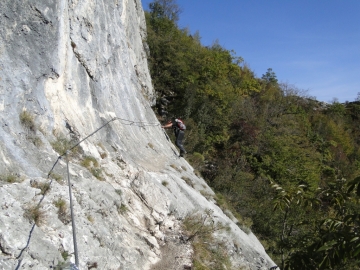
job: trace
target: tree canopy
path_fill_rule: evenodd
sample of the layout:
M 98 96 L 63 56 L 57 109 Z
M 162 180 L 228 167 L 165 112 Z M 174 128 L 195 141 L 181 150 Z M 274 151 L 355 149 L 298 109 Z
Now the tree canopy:
M 336 101 L 330 104 L 319 102 L 294 86 L 279 82 L 274 71 L 270 67 L 261 78 L 257 78 L 244 62 L 234 51 L 225 49 L 216 42 L 211 46 L 202 46 L 199 33 L 191 34 L 189 30 L 179 28 L 177 22 L 180 10 L 173 0 L 159 0 L 150 4 L 150 10 L 146 13 L 148 37 L 146 41 L 150 49 L 149 62 L 152 79 L 159 101 L 157 106 L 165 106 L 167 113 L 159 114 L 159 119 L 163 121 L 172 116 L 182 117 L 187 124 L 186 145 L 189 160 L 216 192 L 219 205 L 230 208 L 237 216 L 241 228 L 249 228 L 259 237 L 269 254 L 282 269 L 360 269 L 359 209 L 360 183 L 360 100 L 343 104 Z M 162 99 L 166 99 L 165 105 L 160 103 Z

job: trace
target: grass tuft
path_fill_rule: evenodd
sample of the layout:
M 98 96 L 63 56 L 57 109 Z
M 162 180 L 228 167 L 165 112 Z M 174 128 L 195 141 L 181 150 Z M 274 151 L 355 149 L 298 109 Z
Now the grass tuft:
M 36 188 L 41 190 L 40 194 L 43 195 L 44 195 L 51 189 L 50 184 L 49 182 L 39 182 L 35 180 L 33 181 L 31 181 L 31 187 Z
M 13 183 L 20 182 L 20 178 L 17 175 L 13 174 L 9 174 L 5 175 L 0 175 L 0 180 L 3 181 L 10 183 Z
M 228 227 L 214 221 L 213 213 L 211 210 L 207 210 L 203 213 L 194 213 L 185 217 L 182 225 L 187 237 L 187 241 L 191 241 L 194 251 L 193 259 L 194 269 L 208 270 L 215 269 L 224 270 L 231 269 L 230 257 L 224 244 L 214 239 L 213 233 L 219 230 L 227 230 Z
M 30 221 L 34 221 L 37 226 L 40 226 L 45 223 L 45 220 L 46 216 L 44 211 L 42 210 L 41 210 L 40 206 L 36 205 L 33 205 L 25 209 L 24 216 L 26 218 Z
M 69 151 L 69 156 L 72 157 L 74 157 L 80 153 L 80 148 L 79 146 L 73 147 L 75 144 L 75 142 L 64 137 L 58 137 L 56 141 L 51 142 L 51 145 L 56 152 L 61 155 L 63 155 L 65 154 L 67 150 L 71 149 L 70 153 Z
M 34 116 L 28 112 L 26 111 L 22 111 L 19 116 L 20 122 L 25 128 L 31 131 L 35 132 L 36 130 L 35 122 L 34 120 Z
M 102 172 L 103 171 L 101 168 L 97 168 L 99 167 L 99 164 L 95 157 L 90 156 L 86 156 L 82 159 L 81 164 L 81 165 L 88 169 L 92 174 L 95 177 L 99 180 L 103 181 L 104 180 Z

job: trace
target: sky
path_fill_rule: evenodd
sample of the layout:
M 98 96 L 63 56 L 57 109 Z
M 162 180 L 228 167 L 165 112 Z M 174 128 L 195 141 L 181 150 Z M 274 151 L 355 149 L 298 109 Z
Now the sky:
M 182 10 L 178 24 L 179 28 L 188 28 L 191 33 L 199 32 L 202 45 L 207 46 L 211 45 L 216 41 L 227 50 L 234 50 L 237 56 L 242 57 L 249 68 L 254 72 L 257 77 L 261 77 L 270 68 L 274 71 L 279 82 L 291 85 L 300 90 L 305 90 L 309 96 L 314 97 L 320 101 L 331 102 L 335 100 L 339 102 L 354 101 L 360 92 L 360 0 L 196 0 L 174 0 Z M 142 0 L 144 10 L 148 10 L 149 3 L 153 0 Z

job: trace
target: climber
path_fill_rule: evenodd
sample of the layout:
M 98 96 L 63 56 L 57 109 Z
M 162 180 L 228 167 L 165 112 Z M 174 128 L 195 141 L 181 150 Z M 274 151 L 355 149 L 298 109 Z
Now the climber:
M 175 145 L 179 148 L 180 152 L 180 157 L 182 157 L 187 153 L 184 148 L 183 144 L 184 132 L 186 128 L 186 127 L 182 120 L 177 118 L 173 118 L 165 125 L 161 127 L 164 128 L 173 128 L 176 140 L 175 138 Z

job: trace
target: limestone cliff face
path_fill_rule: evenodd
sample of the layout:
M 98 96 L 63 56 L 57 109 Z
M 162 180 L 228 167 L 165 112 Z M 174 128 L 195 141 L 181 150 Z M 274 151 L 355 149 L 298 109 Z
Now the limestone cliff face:
M 192 248 L 189 242 L 183 241 L 181 223 L 185 216 L 197 211 L 211 210 L 214 222 L 229 226 L 230 230 L 215 233 L 215 237 L 225 244 L 234 269 L 267 269 L 274 265 L 254 235 L 245 233 L 214 204 L 213 192 L 202 179 L 194 174 L 193 169 L 183 158 L 178 158 L 175 147 L 166 137 L 152 110 L 155 98 L 147 65 L 147 54 L 145 40 L 145 22 L 140 0 L 1 0 L 0 5 L 0 229 L 0 269 L 66 269 L 66 261 L 75 262 L 72 225 L 70 215 L 68 178 L 71 182 L 79 264 L 79 269 L 180 269 L 191 265 Z M 66 149 L 81 141 L 76 151 L 69 152 L 69 163 L 59 149 Z

